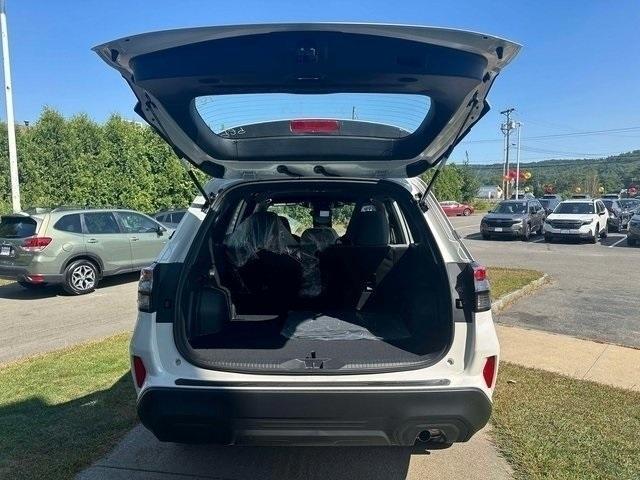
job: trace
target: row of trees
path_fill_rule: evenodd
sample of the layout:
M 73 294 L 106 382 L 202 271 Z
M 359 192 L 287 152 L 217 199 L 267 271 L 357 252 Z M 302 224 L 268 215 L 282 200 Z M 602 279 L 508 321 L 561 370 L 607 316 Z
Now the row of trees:
M 476 174 L 466 161 L 461 165 L 451 164 L 444 167 L 438 177 L 433 187 L 434 194 L 438 200 L 442 201 L 449 200 L 453 200 L 467 203 L 472 201 L 477 194 L 480 184 Z M 434 174 L 433 168 L 421 176 L 428 183 Z
M 528 181 L 521 183 L 521 187 L 529 187 L 535 195 L 542 195 L 547 189 L 567 197 L 577 192 L 586 193 L 596 196 L 603 192 L 617 192 L 634 184 L 640 184 L 640 149 L 630 152 L 601 159 L 565 160 L 552 160 L 536 163 L 521 164 L 521 169 L 531 173 L 531 177 Z M 502 166 L 497 164 L 484 166 L 473 166 L 473 172 L 483 185 L 500 185 L 502 181 Z
M 17 132 L 21 196 L 24 209 L 31 207 L 53 207 L 63 205 L 125 207 L 147 212 L 151 212 L 164 208 L 189 205 L 196 193 L 183 165 L 170 148 L 152 129 L 114 115 L 101 125 L 82 114 L 66 119 L 53 109 L 45 108 L 38 120 L 27 127 L 21 127 Z M 10 211 L 10 194 L 8 152 L 6 126 L 0 126 L 0 214 Z

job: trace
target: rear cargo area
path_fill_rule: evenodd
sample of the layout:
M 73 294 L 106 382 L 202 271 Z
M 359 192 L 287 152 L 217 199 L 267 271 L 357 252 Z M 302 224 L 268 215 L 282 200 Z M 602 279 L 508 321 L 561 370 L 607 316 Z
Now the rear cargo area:
M 371 195 L 359 193 L 338 197 L 331 191 L 317 191 L 311 196 L 283 191 L 273 191 L 229 206 L 229 220 L 211 226 L 183 285 L 182 298 L 184 321 L 179 330 L 188 354 L 196 363 L 212 368 L 239 371 L 297 373 L 314 372 L 334 372 L 351 373 L 409 368 L 430 364 L 442 357 L 450 345 L 452 333 L 451 300 L 445 268 L 420 225 L 410 227 L 412 216 L 401 209 L 402 201 L 386 194 Z

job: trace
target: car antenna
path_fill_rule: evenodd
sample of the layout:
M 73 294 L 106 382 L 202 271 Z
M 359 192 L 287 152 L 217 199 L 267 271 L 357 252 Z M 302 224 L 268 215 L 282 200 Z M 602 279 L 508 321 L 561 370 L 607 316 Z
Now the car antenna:
M 201 183 L 200 183 L 192 169 L 188 169 L 187 172 L 190 178 L 195 185 L 198 191 L 201 193 L 204 198 L 204 203 L 201 209 L 204 211 L 208 209 L 212 202 L 213 197 L 215 197 L 215 193 L 211 196 L 207 194 Z
M 441 157 L 437 167 L 423 194 L 418 201 L 420 208 L 425 212 L 428 210 L 427 201 L 428 196 L 432 189 L 439 175 L 443 169 L 450 155 L 461 137 L 465 127 L 478 102 L 477 97 L 477 91 L 473 98 L 469 103 L 470 107 L 464 120 L 455 136 L 453 141 L 450 146 Z

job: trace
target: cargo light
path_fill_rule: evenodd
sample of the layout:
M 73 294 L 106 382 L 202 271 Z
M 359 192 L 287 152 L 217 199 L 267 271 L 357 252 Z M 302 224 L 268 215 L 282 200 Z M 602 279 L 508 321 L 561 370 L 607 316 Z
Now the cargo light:
M 290 131 L 294 134 L 326 134 L 338 132 L 340 129 L 340 123 L 338 120 L 318 119 L 299 119 L 299 120 L 290 120 Z

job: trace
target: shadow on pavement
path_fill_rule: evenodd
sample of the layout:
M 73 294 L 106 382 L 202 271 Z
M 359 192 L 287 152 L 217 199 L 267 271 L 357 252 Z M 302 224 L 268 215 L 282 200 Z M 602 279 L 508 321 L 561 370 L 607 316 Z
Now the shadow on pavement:
M 72 478 L 80 466 L 90 464 L 109 451 L 117 442 L 136 423 L 135 406 L 135 396 L 129 371 L 104 390 L 99 390 L 67 402 L 57 403 L 38 395 L 28 397 L 11 403 L 0 399 L 0 469 L 0 478 L 10 478 L 15 480 L 41 478 L 57 479 Z M 11 392 L 11 381 L 7 380 Z
M 341 480 L 365 479 L 370 480 L 404 480 L 407 476 L 412 452 L 412 448 L 390 447 L 254 447 L 195 445 L 184 445 L 158 442 L 144 427 L 138 426 L 123 440 L 113 452 L 80 475 L 78 480 L 114 480 L 124 478 L 174 478 L 173 475 L 188 478 L 221 479 L 298 480 L 306 479 Z M 167 475 L 156 477 L 152 473 Z
M 25 288 L 16 283 L 0 286 L 0 298 L 16 300 L 32 300 L 62 296 L 70 296 L 58 285 L 45 285 L 32 288 Z M 139 272 L 134 272 L 107 277 L 101 280 L 96 291 L 99 291 L 127 283 L 133 282 L 138 280 L 139 276 Z

